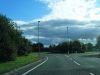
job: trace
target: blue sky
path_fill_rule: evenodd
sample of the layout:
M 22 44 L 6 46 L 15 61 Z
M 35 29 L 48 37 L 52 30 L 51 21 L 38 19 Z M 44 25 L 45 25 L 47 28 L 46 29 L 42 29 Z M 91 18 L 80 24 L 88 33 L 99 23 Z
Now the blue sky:
M 49 1 L 51 0 L 8 0 L 10 1 L 6 0 L 0 0 L 0 13 L 5 14 L 12 19 L 15 20 L 30 21 L 34 19 L 37 19 L 49 14 L 51 11 L 49 7 L 48 9 L 48 5 L 50 2 L 52 2 L 50 3 L 55 2 L 53 0 Z M 95 6 L 99 8 L 100 6 L 100 0 L 96 0 L 96 2 Z M 58 1 L 62 1 L 60 0 L 54 0 L 58 2 Z M 48 4 L 47 3 L 46 5 L 46 1 L 48 2 Z M 89 1 L 91 0 L 87 0 L 85 1 Z
M 29 21 L 40 18 L 44 16 L 50 14 L 48 13 L 52 12 L 52 10 L 53 6 L 50 7 L 52 8 L 47 7 L 50 6 L 50 3 L 52 3 L 52 6 L 54 2 L 57 2 L 59 1 L 59 4 L 61 0 L 54 0 L 55 1 L 51 0 L 0 0 L 0 13 L 5 14 L 12 19 L 15 20 Z M 100 7 L 100 0 L 95 0 L 96 2 L 95 6 L 98 8 Z M 85 0 L 88 1 L 95 1 L 93 0 Z M 53 10 L 57 10 L 55 9 L 53 9 Z M 54 3 L 56 4 L 58 3 Z M 70 0 L 69 1 L 70 3 Z
M 66 31 L 67 25 L 69 28 L 69 33 L 70 39 L 77 39 L 82 41 L 83 39 L 85 42 L 87 38 L 88 42 L 92 42 L 92 43 L 96 42 L 96 37 L 100 35 L 100 0 L 0 0 L 0 13 L 5 15 L 10 18 L 15 22 L 16 22 L 19 27 L 20 25 L 20 29 L 22 30 L 24 36 L 29 39 L 33 42 L 37 42 L 37 22 L 38 20 L 42 21 L 40 23 L 41 28 L 40 31 L 40 42 L 44 43 L 46 45 L 52 44 L 56 44 L 60 42 L 64 41 L 68 39 L 67 36 Z
M 7 16 L 14 20 L 19 20 L 28 21 L 38 18 L 40 18 L 44 15 L 49 13 L 49 10 L 44 3 L 41 2 L 36 0 L 0 0 L 0 13 L 6 14 Z
M 100 7 L 100 0 L 97 0 L 96 2 L 96 6 L 99 7 Z

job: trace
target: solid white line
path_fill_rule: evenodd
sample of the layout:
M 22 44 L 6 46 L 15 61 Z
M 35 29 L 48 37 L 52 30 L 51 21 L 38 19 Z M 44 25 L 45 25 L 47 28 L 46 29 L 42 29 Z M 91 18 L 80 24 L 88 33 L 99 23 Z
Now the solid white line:
M 90 73 L 88 74 L 93 75 L 94 75 L 96 74 Z
M 48 57 L 45 58 L 47 59 L 33 68 L 22 74 L 22 75 L 26 75 L 30 72 L 34 70 L 43 64 L 48 60 Z
M 74 61 L 75 64 L 80 65 L 78 62 Z

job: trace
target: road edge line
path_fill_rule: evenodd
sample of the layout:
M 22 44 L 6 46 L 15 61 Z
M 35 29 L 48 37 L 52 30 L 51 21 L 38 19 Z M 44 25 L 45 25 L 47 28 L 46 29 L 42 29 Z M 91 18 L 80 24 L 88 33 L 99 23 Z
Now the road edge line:
M 94 75 L 96 74 L 90 73 L 88 74 L 93 75 Z
M 28 64 L 21 66 L 23 67 L 15 68 L 14 70 L 7 72 L 1 75 L 10 75 L 10 74 L 20 70 L 25 68 L 29 66 L 34 63 L 37 63 L 41 61 L 45 58 L 47 57 L 45 57 L 43 58 L 38 60 Z
M 44 59 L 44 61 L 33 68 L 29 70 L 22 74 L 22 75 L 26 75 L 30 72 L 34 70 L 42 65 L 46 62 L 47 62 L 48 58 L 47 56 L 45 61 Z

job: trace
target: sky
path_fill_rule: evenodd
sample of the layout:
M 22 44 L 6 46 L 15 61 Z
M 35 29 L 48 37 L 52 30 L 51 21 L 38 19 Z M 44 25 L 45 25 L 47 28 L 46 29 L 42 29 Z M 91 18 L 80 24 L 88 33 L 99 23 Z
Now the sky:
M 15 20 L 29 21 L 35 19 L 40 18 L 44 15 L 49 13 L 49 11 L 45 4 L 39 1 L 35 0 L 0 0 L 0 13 L 2 13 L 6 15 L 12 19 Z
M 96 42 L 96 37 L 100 35 L 100 0 L 8 0 L 0 0 L 0 13 L 5 15 L 10 18 L 15 22 L 16 22 L 18 26 L 19 26 L 23 33 L 23 37 L 24 36 L 30 40 L 34 43 L 38 42 L 37 41 L 37 21 L 40 21 L 40 42 L 41 42 L 46 45 L 52 44 L 56 44 L 64 41 L 68 39 L 68 37 L 72 40 L 77 40 L 77 39 L 82 41 L 94 43 Z M 67 33 L 67 26 L 68 28 L 68 36 Z

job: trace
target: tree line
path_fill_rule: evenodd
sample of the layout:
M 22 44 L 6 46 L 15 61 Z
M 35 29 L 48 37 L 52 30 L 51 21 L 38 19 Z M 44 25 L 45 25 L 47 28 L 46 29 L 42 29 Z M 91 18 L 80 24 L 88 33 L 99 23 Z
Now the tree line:
M 4 15 L 0 14 L 0 62 L 4 62 L 12 60 L 15 60 L 17 56 L 28 55 L 32 50 L 32 43 L 23 36 L 22 37 L 22 32 L 18 29 L 16 25 L 12 20 L 8 18 Z
M 92 45 L 94 44 L 89 43 L 85 44 L 81 42 L 78 40 L 74 40 L 72 41 L 67 41 L 60 43 L 57 45 L 54 44 L 49 46 L 50 47 L 44 47 L 42 43 L 37 44 L 33 44 L 33 51 L 38 52 L 38 48 L 40 45 L 40 51 L 42 52 L 46 52 L 59 53 L 82 53 L 90 51 L 93 51 L 94 46 Z

